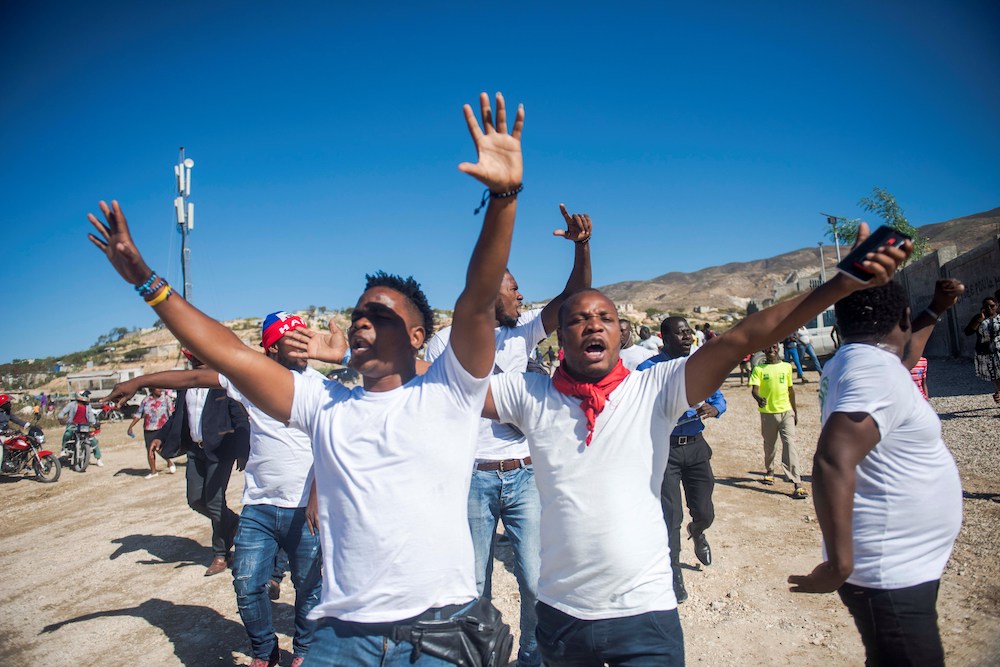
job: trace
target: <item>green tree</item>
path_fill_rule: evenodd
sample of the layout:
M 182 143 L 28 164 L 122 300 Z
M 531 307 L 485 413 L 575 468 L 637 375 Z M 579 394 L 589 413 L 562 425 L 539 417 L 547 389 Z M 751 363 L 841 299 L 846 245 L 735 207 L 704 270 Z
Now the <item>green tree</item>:
M 860 199 L 858 205 L 865 210 L 877 214 L 889 226 L 899 232 L 910 236 L 913 240 L 914 250 L 911 257 L 915 260 L 920 258 L 926 254 L 929 248 L 928 239 L 920 234 L 918 230 L 909 222 L 900 206 L 893 195 L 884 188 L 877 186 L 872 189 L 870 194 Z

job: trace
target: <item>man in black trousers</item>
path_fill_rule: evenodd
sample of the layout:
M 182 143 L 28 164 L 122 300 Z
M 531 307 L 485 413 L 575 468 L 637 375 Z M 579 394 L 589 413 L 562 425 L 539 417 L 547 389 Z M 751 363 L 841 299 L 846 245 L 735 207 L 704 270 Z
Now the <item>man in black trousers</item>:
M 239 461 L 241 470 L 249 454 L 249 421 L 245 408 L 239 403 L 229 398 L 224 389 L 187 389 L 178 392 L 174 413 L 162 429 L 163 442 L 154 442 L 151 448 L 171 457 L 187 452 L 188 460 L 186 468 L 187 498 L 190 507 L 211 520 L 213 559 L 204 576 L 211 576 L 225 571 L 231 560 L 231 551 L 239 517 L 226 504 L 226 492 L 234 464 Z M 193 368 L 203 367 L 202 362 L 185 350 Z
M 706 401 L 684 413 L 671 434 L 668 462 L 661 489 L 661 502 L 669 534 L 669 542 L 674 591 L 679 604 L 688 598 L 679 560 L 681 534 L 680 529 L 683 519 L 680 487 L 683 482 L 686 502 L 692 520 L 687 527 L 688 536 L 694 541 L 695 556 L 707 567 L 712 561 L 711 548 L 704 533 L 714 521 L 714 505 L 712 499 L 714 476 L 710 463 L 712 451 L 702 434 L 704 427 L 702 419 L 721 416 L 728 406 L 721 391 L 716 390 Z M 657 363 L 690 355 L 693 333 L 686 319 L 679 317 L 668 317 L 661 322 L 663 351 L 638 365 L 638 370 L 643 370 Z

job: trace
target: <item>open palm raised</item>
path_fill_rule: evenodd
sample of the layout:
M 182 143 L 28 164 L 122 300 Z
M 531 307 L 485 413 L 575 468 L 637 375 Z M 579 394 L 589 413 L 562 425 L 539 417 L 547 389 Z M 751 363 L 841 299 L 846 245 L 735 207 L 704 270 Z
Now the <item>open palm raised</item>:
M 512 131 L 508 135 L 505 103 L 502 94 L 496 93 L 496 120 L 494 124 L 489 97 L 486 93 L 480 93 L 481 113 L 483 124 L 481 128 L 470 105 L 464 105 L 463 109 L 467 124 L 478 154 L 478 163 L 463 162 L 459 166 L 459 170 L 472 176 L 483 183 L 494 193 L 504 193 L 515 189 L 522 184 L 523 166 L 520 140 L 523 127 L 524 115 L 523 105 L 518 107 Z

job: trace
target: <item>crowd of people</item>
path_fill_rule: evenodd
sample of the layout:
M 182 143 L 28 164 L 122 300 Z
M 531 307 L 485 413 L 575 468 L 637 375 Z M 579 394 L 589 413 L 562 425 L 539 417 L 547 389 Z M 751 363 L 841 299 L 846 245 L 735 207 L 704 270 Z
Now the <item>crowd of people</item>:
M 280 661 L 268 597 L 287 560 L 296 593 L 293 666 L 504 664 L 511 650 L 508 630 L 489 600 L 493 557 L 500 520 L 511 544 L 521 601 L 518 665 L 683 665 L 684 639 L 677 607 L 687 596 L 680 565 L 683 485 L 695 558 L 707 567 L 713 563 L 707 533 L 715 518 L 710 450 L 703 422 L 726 414 L 722 382 L 754 353 L 765 350 L 766 362 L 750 370 L 749 385 L 761 412 L 766 484 L 774 483 L 777 437 L 782 439 L 782 469 L 797 499 L 809 497 L 799 474 L 793 435 L 797 416 L 791 364 L 779 360 L 777 342 L 790 339 L 821 368 L 801 327 L 835 303 L 844 346 L 823 371 L 820 389 L 824 427 L 814 465 L 814 497 L 827 557 L 811 574 L 789 578 L 795 592 L 839 594 L 856 620 L 870 664 L 943 664 L 935 614 L 936 588 L 962 518 L 956 464 L 940 440 L 940 421 L 907 378 L 935 323 L 961 292 L 961 284 L 940 284 L 929 309 L 913 320 L 892 276 L 912 248 L 879 248 L 863 260 L 873 279 L 865 285 L 841 274 L 807 293 L 752 314 L 722 335 L 673 316 L 661 323 L 662 350 L 647 327 L 635 332 L 605 295 L 591 287 L 592 221 L 561 206 L 565 227 L 555 233 L 573 245 L 573 264 L 563 292 L 542 310 L 521 312 L 519 285 L 507 267 L 523 172 L 521 142 L 525 111 L 519 106 L 509 127 L 504 97 L 480 97 L 480 122 L 468 104 L 463 111 L 479 160 L 458 167 L 485 185 L 486 211 L 450 327 L 435 333 L 432 309 L 415 279 L 378 272 L 368 276 L 347 331 L 313 332 L 297 317 L 278 311 L 263 320 L 261 355 L 182 298 L 143 261 L 118 202 L 102 203 L 90 239 L 187 349 L 194 369 L 143 376 L 115 388 L 120 401 L 144 386 L 179 390 L 173 412 L 152 400 L 142 409 L 151 476 L 156 474 L 156 452 L 166 459 L 187 453 L 187 502 L 211 521 L 214 557 L 205 574 L 212 577 L 232 566 L 238 608 L 251 643 L 254 667 L 274 667 Z M 311 370 L 306 360 L 341 364 L 348 356 L 363 385 L 350 389 Z M 238 518 L 224 500 L 233 466 L 245 467 L 244 507 Z M 537 345 L 556 332 L 561 362 L 550 346 L 539 364 Z

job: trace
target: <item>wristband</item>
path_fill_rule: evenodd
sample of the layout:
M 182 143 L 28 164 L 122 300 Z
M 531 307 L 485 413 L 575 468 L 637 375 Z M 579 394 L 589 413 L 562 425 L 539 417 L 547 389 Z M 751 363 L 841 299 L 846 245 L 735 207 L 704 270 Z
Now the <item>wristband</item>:
M 479 206 L 474 211 L 474 215 L 478 214 L 486 204 L 489 199 L 506 199 L 516 197 L 523 189 L 523 182 L 511 190 L 506 192 L 494 192 L 487 188 L 484 192 Z
M 934 318 L 935 322 L 939 322 L 943 314 L 939 314 L 935 311 L 929 306 L 925 309 L 924 313 L 928 314 Z
M 154 307 L 167 300 L 172 293 L 172 288 L 167 284 L 160 292 L 157 296 L 146 302 L 150 307 Z
M 158 278 L 153 284 L 144 290 L 140 291 L 140 295 L 145 299 L 149 300 L 148 299 L 159 291 L 163 286 L 167 285 L 167 281 L 162 278 Z
M 135 290 L 141 294 L 144 291 L 148 290 L 157 279 L 158 277 L 155 271 L 153 271 L 150 276 L 143 284 L 135 286 Z

